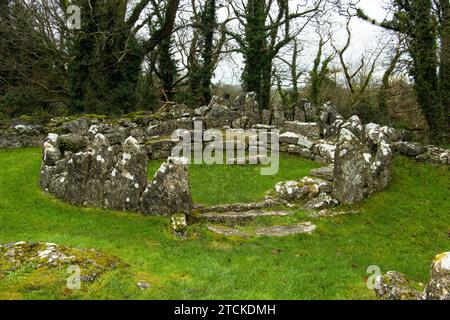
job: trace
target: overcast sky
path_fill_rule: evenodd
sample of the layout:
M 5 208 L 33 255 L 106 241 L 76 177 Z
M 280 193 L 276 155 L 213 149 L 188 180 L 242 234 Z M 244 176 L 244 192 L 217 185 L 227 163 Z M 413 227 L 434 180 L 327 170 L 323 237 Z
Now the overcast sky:
M 383 33 L 382 29 L 355 18 L 351 25 L 352 35 L 351 47 L 347 53 L 348 60 L 359 60 L 362 54 L 368 50 L 375 50 L 387 42 L 391 41 L 395 42 L 395 38 Z M 216 71 L 215 82 L 220 82 L 224 84 L 239 84 L 242 65 L 242 57 L 236 55 L 232 58 L 236 63 L 225 61 L 221 63 Z M 313 37 L 314 33 L 312 29 L 301 36 L 304 41 L 305 50 L 302 54 L 301 60 L 304 67 L 307 69 L 314 59 L 314 56 L 317 49 L 317 41 Z M 388 13 L 383 7 L 386 0 L 361 0 L 359 6 L 371 17 L 382 20 L 386 17 Z M 335 23 L 336 30 L 333 30 L 335 40 L 338 44 L 340 40 L 345 39 L 345 32 L 341 25 Z

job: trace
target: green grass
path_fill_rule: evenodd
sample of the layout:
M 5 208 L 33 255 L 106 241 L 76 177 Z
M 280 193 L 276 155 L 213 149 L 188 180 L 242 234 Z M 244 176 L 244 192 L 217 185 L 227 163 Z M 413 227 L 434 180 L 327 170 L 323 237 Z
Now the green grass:
M 79 208 L 62 203 L 43 194 L 37 185 L 40 165 L 40 149 L 22 149 L 13 151 L 0 150 L 0 243 L 23 240 L 53 242 L 80 248 L 95 248 L 117 256 L 129 264 L 129 268 L 107 274 L 91 285 L 84 285 L 81 291 L 67 292 L 64 288 L 66 274 L 60 271 L 44 270 L 38 273 L 20 269 L 0 280 L 0 299 L 260 299 L 373 299 L 375 294 L 364 285 L 368 265 L 379 265 L 382 271 L 395 270 L 405 273 L 413 280 L 423 282 L 428 280 L 430 263 L 435 254 L 450 250 L 450 214 L 449 187 L 450 175 L 448 167 L 435 167 L 416 163 L 403 158 L 396 158 L 392 184 L 388 190 L 375 195 L 355 209 L 362 211 L 359 215 L 313 220 L 318 226 L 313 235 L 300 235 L 283 238 L 257 238 L 247 239 L 227 238 L 213 235 L 202 225 L 191 226 L 187 240 L 177 239 L 168 230 L 169 219 L 96 209 Z M 305 174 L 312 163 L 286 157 L 282 162 L 279 178 L 273 180 L 255 173 L 252 167 L 217 166 L 213 168 L 192 167 L 191 180 L 195 200 L 207 204 L 226 202 L 258 200 L 278 179 L 297 178 Z M 263 219 L 253 223 L 249 227 L 277 222 L 290 223 L 306 220 L 302 211 L 284 219 Z M 153 286 L 144 292 L 135 285 L 140 280 L 146 280 Z M 153 163 L 149 166 L 155 170 L 159 163 Z
M 194 202 L 209 205 L 214 205 L 228 203 L 262 201 L 266 192 L 274 187 L 277 182 L 288 180 L 296 180 L 308 175 L 309 171 L 320 166 L 314 162 L 306 160 L 287 154 L 280 154 L 280 166 L 277 174 L 270 176 L 260 176 L 260 166 L 250 165 L 208 165 L 204 164 L 191 166 L 190 175 L 191 188 Z M 159 168 L 163 161 L 150 161 L 148 168 L 148 177 L 150 181 L 158 168 Z

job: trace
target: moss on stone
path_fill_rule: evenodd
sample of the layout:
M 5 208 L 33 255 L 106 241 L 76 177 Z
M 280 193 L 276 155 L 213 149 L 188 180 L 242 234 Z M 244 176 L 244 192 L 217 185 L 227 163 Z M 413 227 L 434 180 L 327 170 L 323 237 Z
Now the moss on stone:
M 59 245 L 44 243 L 19 242 L 0 246 L 0 277 L 7 278 L 16 277 L 22 274 L 30 274 L 48 269 L 53 269 L 65 272 L 69 266 L 76 266 L 80 268 L 81 274 L 81 281 L 88 282 L 94 281 L 103 274 L 118 268 L 123 268 L 128 266 L 118 258 L 101 252 L 94 249 L 84 249 L 72 248 Z

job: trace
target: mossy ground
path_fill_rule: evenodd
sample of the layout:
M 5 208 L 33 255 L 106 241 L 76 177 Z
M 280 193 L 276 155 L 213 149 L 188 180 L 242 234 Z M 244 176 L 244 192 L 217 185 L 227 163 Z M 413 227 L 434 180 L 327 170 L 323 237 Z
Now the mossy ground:
M 214 235 L 201 225 L 190 226 L 187 239 L 180 239 L 169 231 L 170 218 L 146 217 L 135 214 L 70 206 L 43 194 L 38 187 L 40 149 L 23 149 L 13 151 L 0 150 L 0 243 L 20 241 L 51 242 L 77 248 L 94 248 L 118 257 L 130 267 L 107 273 L 91 284 L 83 284 L 81 291 L 71 291 L 65 288 L 67 274 L 49 269 L 37 273 L 23 270 L 4 276 L 0 281 L 0 299 L 262 299 L 374 299 L 374 293 L 365 286 L 366 269 L 370 265 L 378 265 L 383 272 L 394 270 L 404 273 L 414 281 L 426 282 L 429 276 L 429 266 L 435 255 L 450 249 L 450 174 L 448 168 L 419 164 L 403 158 L 396 158 L 392 185 L 385 191 L 377 194 L 358 206 L 348 209 L 359 210 L 360 214 L 307 220 L 304 212 L 298 211 L 291 216 L 282 218 L 266 218 L 250 223 L 249 228 L 277 223 L 286 224 L 309 220 L 317 225 L 317 230 L 311 235 L 299 235 L 282 238 L 228 238 Z M 314 164 L 299 159 L 283 158 L 278 177 L 261 177 L 254 167 L 217 166 L 213 168 L 191 167 L 191 180 L 195 201 L 211 205 L 221 203 L 259 200 L 279 180 L 296 179 L 306 174 Z M 149 289 L 142 291 L 136 285 L 140 280 L 152 284 Z M 155 170 L 159 163 L 152 163 L 149 167 Z

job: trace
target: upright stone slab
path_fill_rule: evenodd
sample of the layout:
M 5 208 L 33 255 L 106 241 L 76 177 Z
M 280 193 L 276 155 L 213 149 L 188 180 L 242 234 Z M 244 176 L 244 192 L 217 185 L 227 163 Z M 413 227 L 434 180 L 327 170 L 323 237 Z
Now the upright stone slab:
M 340 135 L 336 148 L 335 155 L 334 180 L 334 184 L 333 196 L 341 203 L 354 203 L 363 200 L 364 196 L 367 192 L 366 190 L 368 186 L 367 167 L 368 164 L 364 156 L 368 152 L 367 148 L 353 133 L 346 129 L 342 129 Z
M 431 269 L 431 279 L 428 285 L 425 290 L 424 295 L 424 299 L 429 300 L 450 300 L 450 252 L 447 252 L 436 256 L 432 264 Z
M 148 184 L 141 198 L 141 211 L 148 215 L 171 215 L 177 213 L 181 213 L 190 214 L 192 206 L 192 198 L 189 183 L 188 162 L 188 158 L 175 158 L 169 157 L 168 161 L 162 165 L 155 174 L 153 181 Z
M 105 202 L 107 207 L 123 210 L 135 211 L 139 211 L 140 207 L 140 197 L 147 184 L 147 155 L 140 147 L 138 143 L 133 137 L 129 137 L 123 144 L 123 152 L 116 163 L 111 173 L 111 185 L 110 187 L 113 192 L 108 192 Z

